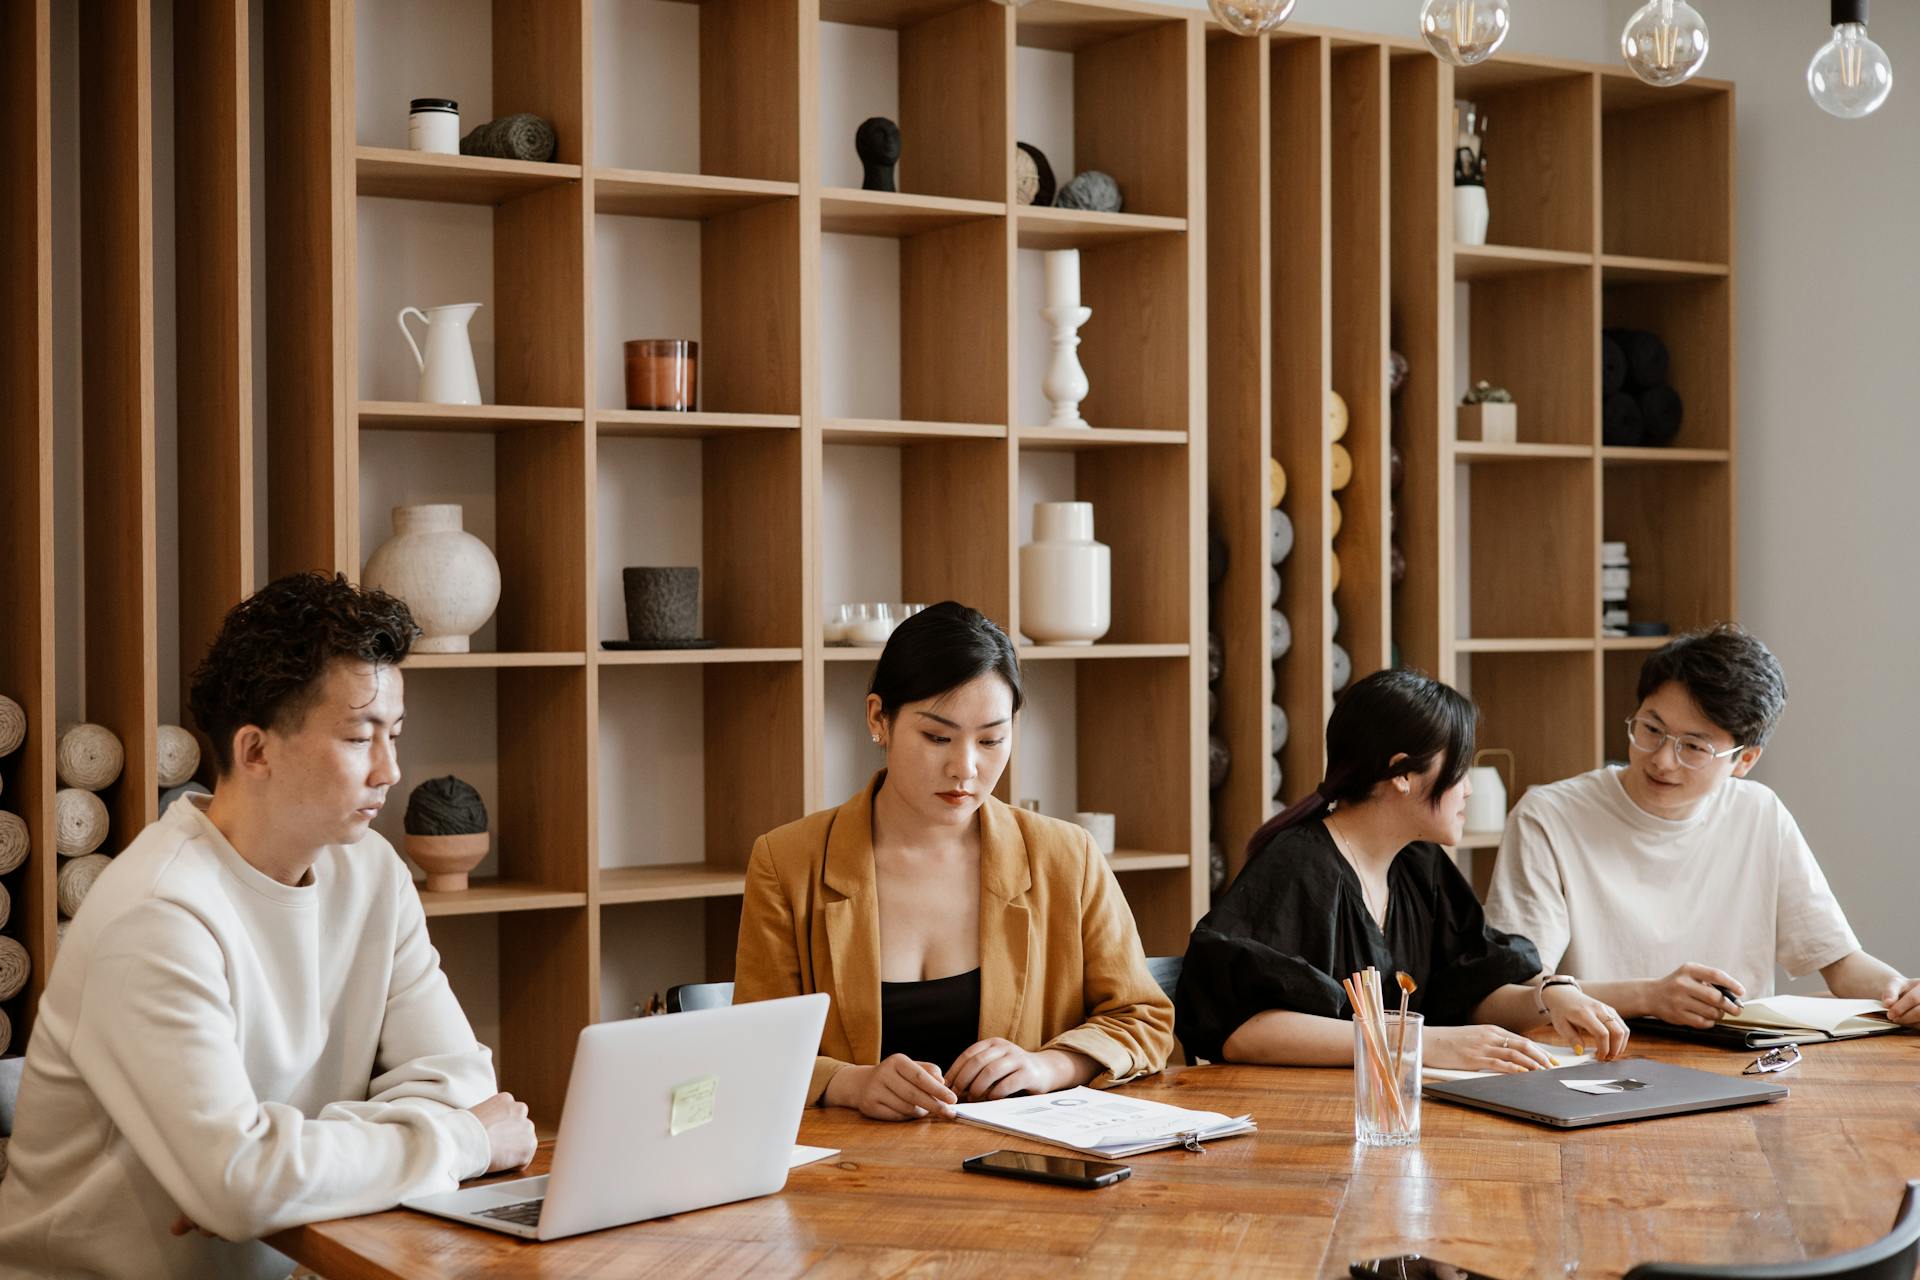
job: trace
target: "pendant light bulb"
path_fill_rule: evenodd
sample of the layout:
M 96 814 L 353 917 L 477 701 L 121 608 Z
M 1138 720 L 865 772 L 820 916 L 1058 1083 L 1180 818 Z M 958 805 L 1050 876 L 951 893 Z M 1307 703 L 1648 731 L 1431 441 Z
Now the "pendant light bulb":
M 1694 76 L 1705 63 L 1710 39 L 1704 19 L 1686 0 L 1651 0 L 1631 16 L 1621 35 L 1621 51 L 1626 64 L 1640 80 L 1660 88 L 1678 84 Z
M 1472 66 L 1488 59 L 1506 39 L 1510 26 L 1510 0 L 1425 0 L 1420 17 L 1421 35 L 1436 56 L 1456 66 Z
M 1212 14 L 1228 31 L 1241 36 L 1254 37 L 1278 28 L 1290 17 L 1298 0 L 1208 0 L 1208 6 Z
M 1807 88 L 1815 103 L 1830 114 L 1843 119 L 1858 119 L 1874 112 L 1885 102 L 1892 88 L 1892 66 L 1886 52 L 1867 35 L 1868 0 L 1833 0 L 1831 10 L 1833 37 L 1815 53 L 1807 69 Z

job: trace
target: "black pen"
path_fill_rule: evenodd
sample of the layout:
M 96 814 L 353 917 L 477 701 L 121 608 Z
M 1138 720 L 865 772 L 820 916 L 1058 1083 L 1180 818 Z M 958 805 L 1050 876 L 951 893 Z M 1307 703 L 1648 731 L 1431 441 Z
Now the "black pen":
M 1716 983 L 1711 985 L 1725 997 L 1732 1005 L 1736 1012 L 1742 1008 L 1742 1001 L 1727 987 Z

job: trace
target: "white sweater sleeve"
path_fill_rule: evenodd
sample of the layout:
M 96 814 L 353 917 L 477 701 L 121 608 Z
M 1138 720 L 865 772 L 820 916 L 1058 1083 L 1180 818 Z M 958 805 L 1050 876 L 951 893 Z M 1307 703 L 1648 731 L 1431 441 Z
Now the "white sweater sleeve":
M 438 954 L 430 943 L 425 915 L 409 878 L 403 878 L 396 891 L 404 895 L 396 929 L 392 970 L 375 1068 L 378 1073 L 369 1086 L 369 1104 L 413 1105 L 428 1111 L 471 1108 L 497 1091 L 490 1049 L 479 1043 L 440 966 Z M 483 1127 L 474 1122 L 482 1140 L 478 1149 L 479 1165 L 464 1176 L 477 1176 L 491 1160 Z M 322 1111 L 324 1119 L 346 1103 Z
M 1486 921 L 1497 930 L 1528 938 L 1536 945 L 1545 973 L 1557 972 L 1571 943 L 1570 909 L 1557 869 L 1551 834 L 1537 807 L 1524 798 L 1510 813 L 1497 855 L 1485 907 Z
M 237 1045 L 238 1018 L 225 973 L 224 956 L 212 934 L 186 908 L 156 899 L 122 915 L 92 954 L 71 1050 L 73 1062 L 133 1151 L 185 1214 L 201 1227 L 229 1240 L 250 1239 L 298 1224 L 389 1209 L 402 1198 L 452 1189 L 460 1179 L 484 1169 L 484 1130 L 472 1113 L 369 1101 L 329 1107 L 320 1118 L 308 1119 L 295 1107 L 257 1099 Z

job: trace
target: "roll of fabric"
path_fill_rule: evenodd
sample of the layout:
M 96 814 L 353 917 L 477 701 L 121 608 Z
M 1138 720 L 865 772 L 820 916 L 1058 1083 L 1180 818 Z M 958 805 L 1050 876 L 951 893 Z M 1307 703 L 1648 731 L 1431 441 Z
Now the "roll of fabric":
M 477 126 L 461 139 L 460 154 L 523 161 L 546 162 L 552 159 L 557 149 L 557 136 L 551 124 L 539 117 L 529 113 L 518 113 L 486 122 Z
M 30 851 L 30 835 L 25 822 L 19 815 L 6 811 L 0 811 L 0 875 L 8 874 L 21 867 Z
M 109 815 L 103 802 L 91 791 L 69 787 L 57 791 L 55 799 L 56 845 L 59 856 L 72 858 L 91 854 L 103 844 L 109 832 Z
M 200 747 L 193 734 L 179 725 L 159 725 L 156 737 L 156 762 L 158 783 L 162 789 L 177 787 L 190 780 L 200 764 Z
M 1602 358 L 1603 380 L 1603 395 L 1610 396 L 1623 390 L 1628 376 L 1627 357 L 1625 351 L 1611 331 L 1603 335 Z
M 26 718 L 24 710 L 15 700 L 0 694 L 0 758 L 9 755 L 21 746 L 26 732 Z
M 1662 384 L 1667 380 L 1669 369 L 1669 352 L 1663 341 L 1656 335 L 1648 331 L 1633 329 L 1608 329 L 1603 336 L 1613 338 L 1621 347 L 1626 359 L 1626 376 L 1625 389 L 1637 391 Z
M 32 968 L 30 957 L 24 946 L 14 938 L 0 935 L 0 1001 L 11 999 L 25 987 Z
M 60 733 L 57 748 L 57 769 L 59 780 L 67 786 L 92 791 L 102 790 L 117 780 L 124 766 L 124 753 L 121 742 L 112 731 L 98 724 L 82 723 L 65 728 Z
M 60 913 L 69 918 L 75 915 L 100 874 L 111 864 L 112 859 L 106 855 L 95 853 L 72 859 L 61 866 L 58 878 L 57 900 Z
M 1681 429 L 1684 415 L 1684 406 L 1681 398 L 1671 386 L 1662 385 L 1649 388 L 1639 393 L 1637 402 L 1646 445 L 1663 446 L 1670 444 Z
M 1603 444 L 1615 447 L 1632 447 L 1641 445 L 1646 437 L 1639 399 L 1630 392 L 1620 392 L 1606 397 L 1603 403 Z
M 1231 755 L 1229 747 L 1224 738 L 1217 734 L 1210 734 L 1209 739 L 1209 788 L 1217 790 L 1225 781 L 1230 771 Z

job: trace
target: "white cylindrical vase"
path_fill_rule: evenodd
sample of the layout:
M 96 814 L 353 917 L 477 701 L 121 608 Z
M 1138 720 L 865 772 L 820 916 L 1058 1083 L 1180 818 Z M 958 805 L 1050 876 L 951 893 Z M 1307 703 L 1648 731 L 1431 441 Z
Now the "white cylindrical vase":
M 1082 502 L 1035 503 L 1033 515 L 1033 540 L 1019 549 L 1021 631 L 1035 643 L 1053 645 L 1089 645 L 1105 635 L 1111 624 L 1111 549 L 1093 539 L 1094 515 L 1092 503 Z
M 1484 246 L 1487 242 L 1489 222 L 1489 207 L 1485 186 L 1461 183 L 1453 188 L 1455 233 L 1456 243 L 1468 246 Z
M 415 653 L 464 653 L 470 650 L 470 636 L 491 617 L 500 599 L 501 581 L 497 560 L 484 542 L 463 530 L 460 504 L 426 504 L 392 509 L 394 536 L 378 548 L 366 564 L 362 585 L 378 588 L 405 601 L 424 635 L 412 646 Z

